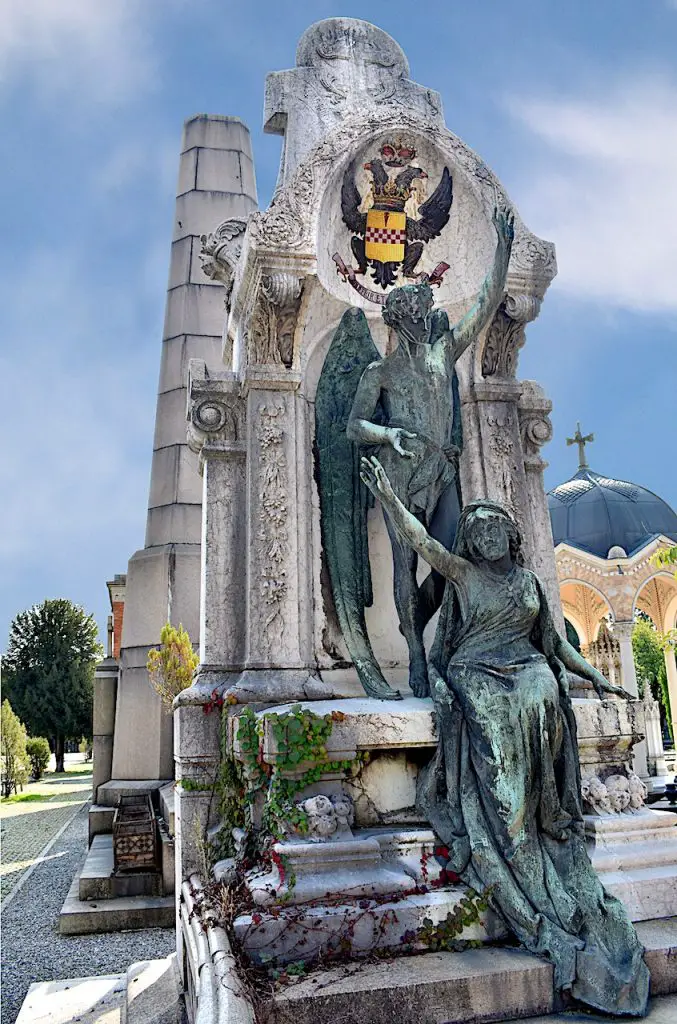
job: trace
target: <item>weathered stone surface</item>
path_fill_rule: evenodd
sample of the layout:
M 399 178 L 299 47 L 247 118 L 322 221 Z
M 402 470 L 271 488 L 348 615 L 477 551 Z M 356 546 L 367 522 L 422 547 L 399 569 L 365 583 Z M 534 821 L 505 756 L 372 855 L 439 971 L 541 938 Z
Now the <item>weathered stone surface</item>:
M 395 1020 L 400 1024 L 442 1024 L 496 1020 L 550 1012 L 553 1008 L 552 966 L 518 950 L 485 949 L 458 953 L 430 953 L 369 966 L 354 972 L 346 972 L 345 968 L 331 968 L 324 972 L 316 989 L 312 979 L 304 980 L 276 996 L 275 1024 L 314 1024 L 319 1020 L 340 1020 L 346 1024 L 385 1024 Z
M 17 1024 L 72 1024 L 76 1021 L 86 1024 L 97 1024 L 104 1019 L 107 1024 L 117 1024 L 124 1021 L 127 979 L 125 973 L 37 983 L 31 985 L 17 1017 Z

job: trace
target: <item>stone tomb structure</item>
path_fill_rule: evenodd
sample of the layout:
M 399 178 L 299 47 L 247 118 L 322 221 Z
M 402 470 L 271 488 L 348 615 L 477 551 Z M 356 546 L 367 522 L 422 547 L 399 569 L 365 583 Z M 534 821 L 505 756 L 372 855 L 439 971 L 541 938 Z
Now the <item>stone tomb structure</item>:
M 379 507 L 366 518 L 373 601 L 365 610 L 366 631 L 387 683 L 405 699 L 381 701 L 365 697 L 339 621 L 325 556 L 315 437 L 315 397 L 329 348 L 347 311 L 362 311 L 381 357 L 392 351 L 397 339 L 382 317 L 383 303 L 409 270 L 433 282 L 435 305 L 454 325 L 472 309 L 495 256 L 494 211 L 513 209 L 500 183 L 485 163 L 445 126 L 438 94 L 409 80 L 405 54 L 389 36 L 365 22 L 333 18 L 310 27 L 298 45 L 295 68 L 267 77 L 264 126 L 283 137 L 279 181 L 268 211 L 244 210 L 202 223 L 201 272 L 197 269 L 195 237 L 187 270 L 195 287 L 217 287 L 222 318 L 222 362 L 193 353 L 187 383 L 188 446 L 202 474 L 199 627 L 200 664 L 194 685 L 178 697 L 174 714 L 179 959 L 192 1010 L 225 1017 L 242 997 L 218 981 L 230 963 L 225 933 L 212 922 L 201 936 L 199 890 L 205 882 L 204 835 L 217 846 L 233 823 L 220 815 L 217 786 L 222 755 L 269 776 L 284 762 L 287 780 L 316 768 L 313 783 L 298 791 L 307 831 L 288 826 L 267 864 L 249 875 L 248 886 L 262 913 L 239 915 L 234 930 L 255 960 L 262 951 L 279 965 L 333 950 L 347 935 L 351 953 L 401 946 L 403 933 L 418 935 L 425 919 L 436 925 L 457 909 L 464 890 L 450 883 L 412 895 L 440 877 L 433 834 L 416 805 L 416 778 L 437 745 L 433 705 L 408 690 L 408 656 L 394 604 L 391 549 Z M 537 383 L 517 379 L 518 352 L 556 271 L 554 246 L 533 235 L 515 212 L 513 247 L 498 307 L 457 364 L 462 436 L 458 473 L 462 502 L 486 497 L 507 506 L 523 532 L 526 561 L 542 579 L 558 628 L 564 627 L 540 450 L 551 437 L 550 403 Z M 574 702 L 583 777 L 601 780 L 614 797 L 600 801 L 593 782 L 584 782 L 592 858 L 609 890 L 624 901 L 634 922 L 677 915 L 677 858 L 673 834 L 677 816 L 647 809 L 644 786 L 631 769 L 632 749 L 645 733 L 641 701 L 599 700 L 574 678 Z M 307 713 L 330 724 L 326 743 L 293 769 L 279 724 Z M 448 219 L 438 218 L 417 254 L 398 247 L 409 222 L 425 220 L 446 174 L 454 186 Z M 376 194 L 396 200 L 405 194 L 395 178 L 408 170 L 427 190 L 408 189 L 405 209 L 382 227 Z M 488 911 L 462 936 L 483 941 L 504 935 L 498 919 Z M 348 223 L 346 192 L 352 181 L 360 198 Z M 376 900 L 367 928 L 356 900 Z M 260 800 L 252 809 L 255 824 L 266 823 Z M 129 574 L 125 623 L 133 615 Z M 360 214 L 366 215 L 364 238 L 354 229 Z M 551 994 L 531 1012 L 553 1009 Z M 233 867 L 224 860 L 216 874 L 224 878 Z M 251 729 L 260 747 L 252 763 Z M 192 458 L 176 438 L 187 467 Z M 247 840 L 235 830 L 235 846 Z

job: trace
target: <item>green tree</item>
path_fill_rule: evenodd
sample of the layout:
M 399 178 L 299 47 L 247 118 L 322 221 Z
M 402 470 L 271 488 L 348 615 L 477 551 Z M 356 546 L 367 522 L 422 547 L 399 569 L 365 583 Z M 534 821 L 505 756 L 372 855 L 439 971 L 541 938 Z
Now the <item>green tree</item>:
M 677 545 L 672 546 L 672 547 L 658 551 L 650 558 L 653 565 L 659 568 L 677 566 Z M 675 570 L 675 575 L 677 578 L 677 567 Z
M 94 667 L 104 654 L 98 639 L 98 629 L 93 617 L 65 598 L 46 601 L 18 614 L 11 625 L 4 669 L 7 678 L 9 698 L 14 709 L 34 734 L 53 737 L 57 772 L 63 772 L 65 740 L 92 734 L 92 708 Z
M 194 672 L 200 660 L 194 651 L 188 634 L 180 624 L 177 630 L 169 622 L 161 629 L 161 647 L 150 650 L 147 661 L 147 668 L 151 684 L 160 697 L 167 711 L 171 713 L 174 698 L 184 689 L 191 685 Z
M 671 733 L 671 721 L 670 704 L 664 655 L 660 636 L 650 621 L 645 618 L 640 618 L 635 625 L 632 638 L 633 652 L 638 681 L 642 690 L 648 685 L 653 696 L 663 708 L 668 726 Z
M 26 748 L 27 734 L 24 726 L 11 707 L 9 702 L 6 698 L 2 704 L 0 711 L 0 752 L 2 760 L 2 796 L 8 797 L 27 781 L 28 774 L 28 758 Z
M 51 753 L 48 741 L 43 737 L 30 737 L 26 743 L 26 749 L 28 757 L 30 761 L 32 778 L 36 781 L 40 780 L 49 763 Z

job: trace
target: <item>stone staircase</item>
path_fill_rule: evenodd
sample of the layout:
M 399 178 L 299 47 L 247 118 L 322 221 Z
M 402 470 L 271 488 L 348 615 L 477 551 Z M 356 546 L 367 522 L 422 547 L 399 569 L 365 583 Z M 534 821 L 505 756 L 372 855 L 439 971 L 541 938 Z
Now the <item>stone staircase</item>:
M 184 1004 L 176 962 L 176 953 L 164 959 L 152 960 L 132 964 L 125 973 L 38 983 L 31 985 L 17 1018 L 17 1024 L 117 1024 L 184 1024 L 185 1018 Z
M 112 781 L 99 786 L 96 794 L 97 802 L 89 808 L 89 847 L 82 869 L 73 882 L 60 914 L 59 929 L 62 934 L 81 934 L 153 927 L 173 927 L 175 917 L 174 808 L 174 782 L 164 780 L 152 782 L 132 780 L 128 781 Z M 112 834 L 114 813 L 121 797 L 150 793 L 156 813 L 160 853 L 158 869 L 115 873 Z

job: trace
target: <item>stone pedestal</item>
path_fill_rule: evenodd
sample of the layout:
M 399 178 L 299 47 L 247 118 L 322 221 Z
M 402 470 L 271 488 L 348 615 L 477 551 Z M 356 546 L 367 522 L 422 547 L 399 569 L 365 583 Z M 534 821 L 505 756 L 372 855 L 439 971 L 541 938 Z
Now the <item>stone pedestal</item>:
M 97 805 L 97 793 L 99 786 L 108 782 L 112 776 L 113 752 L 113 741 L 119 670 L 117 661 L 109 656 L 100 663 L 95 670 L 93 704 L 93 743 L 92 748 L 93 766 L 92 801 Z

